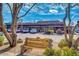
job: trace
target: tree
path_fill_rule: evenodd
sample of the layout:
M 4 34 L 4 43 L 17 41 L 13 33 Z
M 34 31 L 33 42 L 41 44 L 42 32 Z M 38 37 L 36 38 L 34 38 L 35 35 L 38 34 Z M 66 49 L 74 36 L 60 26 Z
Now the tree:
M 0 23 L 2 30 L 2 31 L 6 37 L 10 45 L 10 47 L 15 47 L 17 43 L 17 37 L 16 33 L 17 23 L 18 19 L 20 19 L 22 17 L 26 16 L 31 9 L 37 4 L 35 3 L 31 6 L 32 7 L 27 10 L 29 11 L 26 11 L 24 15 L 20 16 L 18 16 L 21 9 L 24 5 L 23 3 L 13 3 L 13 7 L 11 8 L 10 4 L 7 3 L 8 6 L 11 12 L 12 20 L 11 30 L 11 34 L 10 34 L 6 31 L 6 27 L 4 23 L 3 22 L 3 17 L 2 13 L 3 7 L 2 9 L 3 5 L 4 4 L 0 3 L 0 9 L 1 7 L 0 12 Z
M 64 30 L 65 40 L 67 41 L 69 48 L 74 47 L 75 41 L 74 43 L 74 38 L 73 40 L 75 30 L 78 25 L 78 23 L 76 24 L 72 30 L 71 32 L 71 25 L 70 27 L 71 22 L 70 13 L 70 8 L 72 8 L 78 5 L 79 5 L 79 4 L 76 4 L 72 6 L 71 5 L 69 2 L 68 5 L 65 11 L 66 12 L 65 16 L 63 20 L 64 24 Z M 66 20 L 67 16 L 69 21 L 68 26 L 68 34 L 67 36 L 67 32 L 66 29 L 67 31 L 66 24 Z

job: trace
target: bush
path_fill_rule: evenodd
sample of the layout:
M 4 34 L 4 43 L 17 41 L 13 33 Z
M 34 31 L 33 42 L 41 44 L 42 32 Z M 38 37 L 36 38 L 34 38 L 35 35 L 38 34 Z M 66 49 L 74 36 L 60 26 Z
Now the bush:
M 54 49 L 50 48 L 46 48 L 45 53 L 44 51 L 44 55 L 49 56 L 55 55 L 54 54 Z
M 53 49 L 49 49 L 51 48 L 45 50 L 44 55 L 49 56 L 78 56 L 79 54 L 76 50 L 75 50 L 71 48 L 65 47 L 62 49 L 57 50 Z
M 62 34 L 62 30 L 60 29 L 59 29 L 55 32 L 58 34 Z
M 4 36 L 0 36 L 0 46 L 4 45 L 3 44 L 4 38 Z
M 67 42 L 63 39 L 58 43 L 58 47 L 63 48 L 64 47 L 68 47 L 68 46 Z
M 0 42 L 3 42 L 4 40 L 4 36 L 0 36 Z
M 62 52 L 61 54 L 62 50 L 60 48 L 59 50 L 55 50 L 54 56 L 62 56 Z
M 61 50 L 56 50 L 51 48 L 47 48 L 44 53 L 45 56 L 61 56 Z
M 65 47 L 63 49 L 63 55 L 66 56 L 77 56 L 77 51 L 71 48 Z

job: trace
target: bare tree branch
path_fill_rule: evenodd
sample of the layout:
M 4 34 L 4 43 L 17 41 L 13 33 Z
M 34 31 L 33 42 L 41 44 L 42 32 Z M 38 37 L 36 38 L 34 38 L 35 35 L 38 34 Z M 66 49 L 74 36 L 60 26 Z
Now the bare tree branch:
M 65 16 L 63 20 L 64 24 L 64 29 L 65 39 L 68 43 L 67 33 L 66 28 L 66 21 L 65 23 L 67 16 L 67 7 L 65 11 L 66 12 Z
M 18 6 L 18 10 L 17 15 L 18 15 L 23 5 L 22 3 Z
M 6 37 L 9 43 L 12 44 L 11 39 L 12 41 L 12 39 L 6 30 L 6 28 L 3 21 L 2 10 L 2 6 L 3 6 L 0 2 L 0 9 L 1 7 L 0 12 L 0 23 L 2 30 L 2 31 Z
M 24 3 L 18 3 L 18 9 L 22 4 Z
M 31 9 L 37 4 L 35 2 L 28 11 L 23 15 L 17 18 L 18 19 L 22 17 L 23 17 L 28 14 Z
M 69 39 L 71 35 L 70 31 L 71 32 L 70 24 L 71 24 L 70 12 L 70 6 L 71 6 L 69 2 L 68 6 L 67 11 L 68 9 L 67 13 L 69 21 L 68 26 L 68 31 Z
M 11 12 L 12 17 L 13 17 L 13 13 L 11 7 L 9 3 L 6 3 L 8 6 Z
M 71 39 L 73 40 L 74 33 L 76 28 L 78 25 L 76 24 L 73 29 L 72 32 Z
M 79 4 L 77 3 L 72 6 L 70 7 L 72 8 L 76 6 L 79 6 Z

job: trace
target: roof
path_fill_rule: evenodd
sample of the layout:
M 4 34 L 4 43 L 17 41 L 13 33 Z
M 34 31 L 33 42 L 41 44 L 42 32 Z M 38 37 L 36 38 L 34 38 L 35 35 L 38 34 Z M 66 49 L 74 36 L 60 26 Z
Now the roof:
M 59 26 L 59 27 L 63 26 L 64 23 L 59 21 L 39 21 L 36 23 L 18 23 L 18 25 L 22 25 L 29 26 L 55 26 L 55 27 Z M 9 25 L 11 24 L 6 24 Z
M 63 24 L 63 22 L 61 22 L 57 20 L 58 21 L 39 21 L 36 23 L 41 24 Z

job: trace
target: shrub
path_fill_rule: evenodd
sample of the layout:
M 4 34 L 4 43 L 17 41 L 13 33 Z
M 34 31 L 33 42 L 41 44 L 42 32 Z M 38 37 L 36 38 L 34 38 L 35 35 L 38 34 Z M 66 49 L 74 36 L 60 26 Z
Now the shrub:
M 79 54 L 76 50 L 75 50 L 71 48 L 65 47 L 62 49 L 57 49 L 59 50 L 51 49 L 50 48 L 45 50 L 44 55 L 49 56 L 78 56 Z
M 0 46 L 4 45 L 3 44 L 4 38 L 4 36 L 0 36 Z
M 63 48 L 64 47 L 68 47 L 68 46 L 67 42 L 63 39 L 58 43 L 58 47 Z
M 4 40 L 4 36 L 0 36 L 0 42 L 3 42 Z
M 63 53 L 64 56 L 77 56 L 77 51 L 71 48 L 65 47 L 63 49 L 64 52 Z
M 46 48 L 45 53 L 44 51 L 44 55 L 49 56 L 55 55 L 54 54 L 54 49 L 50 48 Z
M 58 34 L 62 34 L 62 30 L 60 29 L 59 29 L 55 32 Z
M 63 50 L 58 49 L 60 50 L 55 50 L 54 56 L 61 56 L 62 55 L 61 52 Z

